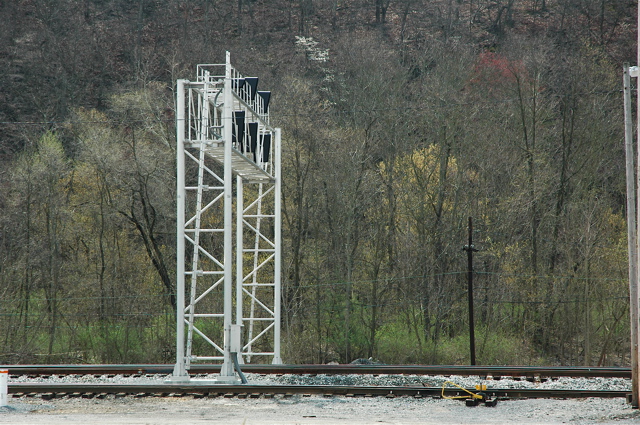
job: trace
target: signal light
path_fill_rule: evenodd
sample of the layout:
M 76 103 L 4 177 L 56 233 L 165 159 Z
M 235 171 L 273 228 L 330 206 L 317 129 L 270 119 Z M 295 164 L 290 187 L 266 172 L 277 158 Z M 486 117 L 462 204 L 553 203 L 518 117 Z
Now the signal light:
M 247 77 L 246 76 L 245 81 L 248 86 L 249 91 L 248 96 L 249 94 L 249 99 L 247 100 L 253 101 L 255 98 L 257 91 L 258 79 L 259 81 L 258 77 Z
M 242 153 L 244 149 L 243 143 L 244 139 L 245 129 L 245 110 L 235 111 L 233 113 L 232 138 L 232 143 L 237 146 L 239 146 L 239 149 Z
M 261 162 L 266 164 L 269 160 L 270 149 L 271 143 L 271 135 L 272 134 L 268 133 L 262 136 L 262 155 Z
M 258 95 L 260 95 L 263 100 L 263 114 L 266 114 L 268 111 L 269 104 L 271 93 L 270 91 L 257 91 Z

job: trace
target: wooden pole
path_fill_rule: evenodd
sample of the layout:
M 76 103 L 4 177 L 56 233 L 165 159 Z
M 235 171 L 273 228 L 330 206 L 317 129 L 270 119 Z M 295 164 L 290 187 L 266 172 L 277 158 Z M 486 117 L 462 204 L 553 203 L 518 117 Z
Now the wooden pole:
M 475 342 L 474 317 L 473 288 L 473 252 L 477 252 L 473 245 L 472 235 L 473 235 L 472 217 L 469 217 L 468 222 L 468 244 L 463 248 L 467 253 L 468 265 L 467 269 L 468 291 L 469 330 L 470 348 L 470 365 L 476 365 Z

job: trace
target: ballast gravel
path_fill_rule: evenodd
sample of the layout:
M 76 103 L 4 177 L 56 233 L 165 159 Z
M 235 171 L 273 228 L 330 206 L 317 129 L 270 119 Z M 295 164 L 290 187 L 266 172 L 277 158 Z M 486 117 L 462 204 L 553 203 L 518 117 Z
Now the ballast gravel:
M 562 377 L 557 379 L 529 380 L 524 377 L 517 379 L 512 378 L 486 379 L 475 376 L 457 376 L 453 377 L 417 375 L 364 375 L 360 374 L 338 375 L 297 375 L 293 374 L 275 375 L 246 374 L 249 383 L 257 385 L 320 385 L 324 386 L 335 385 L 378 386 L 411 386 L 442 387 L 445 383 L 450 382 L 466 388 L 473 388 L 479 384 L 483 384 L 490 388 L 539 389 L 565 389 L 631 391 L 631 380 L 622 378 L 572 378 Z M 133 376 L 111 375 L 96 376 L 88 375 L 55 375 L 46 377 L 30 377 L 24 376 L 10 377 L 9 386 L 12 382 L 41 383 L 80 383 L 89 384 L 93 383 L 116 384 L 160 384 L 166 381 L 169 376 L 163 375 L 155 375 Z M 193 376 L 193 379 L 215 380 L 216 374 Z
M 496 407 L 467 407 L 463 401 L 427 398 L 397 397 L 392 399 L 381 397 L 333 397 L 296 395 L 287 397 L 278 395 L 271 398 L 228 398 L 222 397 L 197 399 L 190 397 L 118 397 L 111 395 L 101 399 L 64 398 L 47 400 L 37 397 L 10 398 L 8 407 L 0 407 L 0 423 L 23 424 L 159 424 L 230 424 L 256 425 L 279 424 L 287 425 L 370 424 L 611 424 L 640 423 L 640 411 L 631 408 L 624 398 L 605 399 L 597 398 L 558 400 L 552 399 L 501 400 Z M 478 384 L 484 384 L 491 388 L 526 388 L 608 390 L 630 391 L 630 380 L 617 378 L 562 378 L 557 380 L 533 381 L 512 379 L 486 380 L 476 377 L 456 377 L 405 375 L 283 375 L 279 376 L 247 374 L 248 383 L 259 385 L 368 385 L 391 386 L 398 385 L 440 387 L 448 381 L 469 389 Z M 153 375 L 138 377 L 117 376 L 53 376 L 46 378 L 15 377 L 9 379 L 9 386 L 13 382 L 121 383 L 162 383 L 168 377 Z M 214 379 L 215 375 L 193 377 L 201 379 Z

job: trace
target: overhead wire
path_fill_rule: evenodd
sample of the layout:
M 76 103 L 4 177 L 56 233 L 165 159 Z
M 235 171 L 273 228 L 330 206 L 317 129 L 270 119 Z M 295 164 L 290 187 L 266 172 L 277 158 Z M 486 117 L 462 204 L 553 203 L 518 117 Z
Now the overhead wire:
M 453 107 L 467 107 L 477 105 L 493 105 L 519 101 L 519 98 L 502 98 L 504 99 L 486 100 L 477 100 L 466 102 L 449 102 L 440 104 L 394 107 L 367 108 L 349 109 L 332 109 L 328 108 L 322 111 L 305 113 L 298 111 L 273 114 L 272 118 L 283 117 L 311 117 L 321 115 L 351 115 L 359 113 L 384 112 L 395 111 L 424 111 L 448 108 Z M 85 124 L 99 124 L 124 125 L 134 123 L 147 123 L 151 122 L 164 123 L 176 122 L 176 118 L 168 118 L 166 119 L 130 119 L 124 120 L 120 119 L 106 120 L 56 120 L 34 121 L 0 121 L 0 125 L 52 125 Z M 573 96 L 602 95 L 620 94 L 621 90 L 611 90 L 607 91 L 600 91 L 585 93 L 574 93 Z M 557 98 L 564 96 L 560 94 L 552 95 Z

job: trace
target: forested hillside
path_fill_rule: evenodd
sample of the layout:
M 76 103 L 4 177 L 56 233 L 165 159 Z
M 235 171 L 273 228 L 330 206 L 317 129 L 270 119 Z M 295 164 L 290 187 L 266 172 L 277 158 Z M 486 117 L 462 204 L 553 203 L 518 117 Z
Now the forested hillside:
M 622 63 L 636 61 L 636 3 L 624 0 L 165 0 L 0 0 L 0 318 L 1 362 L 173 362 L 175 326 L 175 146 L 174 85 L 177 78 L 194 79 L 196 63 L 221 63 L 227 50 L 239 72 L 260 77 L 260 87 L 273 91 L 271 118 L 283 133 L 284 362 L 346 362 L 369 356 L 386 363 L 468 363 L 466 252 L 468 218 L 474 222 L 477 358 L 479 364 L 629 365 L 629 330 L 622 99 Z

